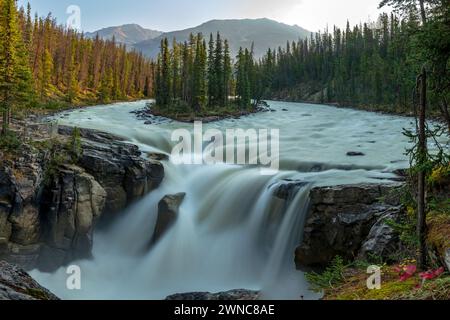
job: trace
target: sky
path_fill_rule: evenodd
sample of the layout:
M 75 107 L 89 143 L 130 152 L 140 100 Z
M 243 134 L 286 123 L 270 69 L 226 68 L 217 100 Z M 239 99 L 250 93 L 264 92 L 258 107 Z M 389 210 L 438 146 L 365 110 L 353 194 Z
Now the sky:
M 292 25 L 296 24 L 310 31 L 318 31 L 323 30 L 328 26 L 336 25 L 343 28 L 348 20 L 353 24 L 376 19 L 380 12 L 377 8 L 380 0 L 126 0 L 18 0 L 19 5 L 25 5 L 30 2 L 33 13 L 37 11 L 40 16 L 45 16 L 48 12 L 52 12 L 59 22 L 65 24 L 70 15 L 66 13 L 68 6 L 75 5 L 80 8 L 81 26 L 82 31 L 94 31 L 105 27 L 114 26 L 130 23 L 136 23 L 146 28 L 163 31 L 174 31 L 196 26 L 204 22 L 215 19 L 268 18 Z

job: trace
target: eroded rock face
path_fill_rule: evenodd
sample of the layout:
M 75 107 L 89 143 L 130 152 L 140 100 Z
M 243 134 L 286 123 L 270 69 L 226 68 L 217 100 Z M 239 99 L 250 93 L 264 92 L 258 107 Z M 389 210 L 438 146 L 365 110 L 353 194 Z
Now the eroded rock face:
M 53 168 L 49 176 L 50 154 L 47 150 L 40 151 L 26 143 L 15 161 L 3 161 L 0 165 L 0 259 L 19 265 L 26 269 L 38 268 L 50 272 L 73 260 L 90 257 L 93 241 L 93 232 L 97 221 L 102 217 L 108 217 L 124 208 L 129 204 L 159 186 L 164 176 L 164 167 L 158 162 L 145 160 L 136 146 L 124 143 L 121 138 L 93 130 L 81 130 L 81 144 L 82 154 L 77 164 L 61 164 Z M 45 125 L 36 124 L 27 128 L 34 141 L 49 139 L 49 134 Z M 72 135 L 73 128 L 60 127 L 54 137 L 63 141 Z
M 362 255 L 366 255 L 370 252 L 384 254 L 389 252 L 388 247 L 394 242 L 392 233 L 383 222 L 388 218 L 401 214 L 403 209 L 395 198 L 390 195 L 400 185 L 356 185 L 354 186 L 343 186 L 315 188 L 311 191 L 311 209 L 305 225 L 303 243 L 296 249 L 296 263 L 298 268 L 311 267 L 320 267 L 328 265 L 331 260 L 338 255 L 347 259 L 353 259 L 357 257 L 363 245 Z
M 389 209 L 382 215 L 371 229 L 360 250 L 358 257 L 362 260 L 370 261 L 371 258 L 376 257 L 383 258 L 383 261 L 390 261 L 395 253 L 400 249 L 400 241 L 398 233 L 389 225 L 388 221 L 393 221 L 398 222 L 402 209 L 401 207 L 393 207 Z
M 59 170 L 59 175 L 54 180 L 51 187 L 44 193 L 42 201 L 41 212 L 46 213 L 42 217 L 42 239 L 44 243 L 42 247 L 38 267 L 44 271 L 51 271 L 73 260 L 85 258 L 89 258 L 93 243 L 93 233 L 96 222 L 100 217 L 105 206 L 106 198 L 106 192 L 100 184 L 93 177 L 77 166 L 65 166 Z
M 178 194 L 165 196 L 159 203 L 158 208 L 158 216 L 154 232 L 152 239 L 152 244 L 157 243 L 167 231 L 171 228 L 178 218 L 179 208 L 183 201 L 186 195 L 185 193 L 180 193 Z
M 26 272 L 19 268 L 0 260 L 0 300 L 59 300 L 56 296 L 41 286 L 29 276 Z
M 181 301 L 254 301 L 259 300 L 260 296 L 260 292 L 254 291 L 241 289 L 239 290 L 233 290 L 225 292 L 217 293 L 201 292 L 178 294 L 172 295 L 166 298 L 166 300 Z
M 145 160 L 142 155 L 137 146 L 122 142 L 121 138 L 110 134 L 87 129 L 80 129 L 82 148 L 83 152 L 79 161 L 80 165 L 97 180 L 107 193 L 106 205 L 104 210 L 106 214 L 114 214 L 124 209 L 127 205 L 143 196 L 150 191 L 158 187 L 164 178 L 164 168 L 161 163 L 153 160 Z M 66 127 L 59 127 L 58 132 L 63 135 L 71 136 L 74 128 Z

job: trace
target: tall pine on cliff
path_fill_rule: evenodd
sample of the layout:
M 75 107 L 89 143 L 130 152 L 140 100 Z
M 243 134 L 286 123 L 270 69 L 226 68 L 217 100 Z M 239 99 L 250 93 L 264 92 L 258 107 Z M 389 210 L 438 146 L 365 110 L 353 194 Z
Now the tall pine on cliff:
M 0 103 L 2 111 L 3 122 L 2 131 L 5 135 L 11 120 L 11 115 L 12 109 L 20 106 L 28 101 L 31 95 L 31 74 L 28 65 L 28 56 L 25 45 L 22 39 L 22 35 L 18 25 L 18 15 L 15 0 L 0 0 Z

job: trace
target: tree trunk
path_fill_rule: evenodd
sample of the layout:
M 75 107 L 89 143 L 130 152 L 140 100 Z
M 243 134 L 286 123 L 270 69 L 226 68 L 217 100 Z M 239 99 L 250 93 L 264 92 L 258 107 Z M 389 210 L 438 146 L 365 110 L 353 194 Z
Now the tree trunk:
M 7 109 L 5 108 L 2 113 L 2 132 L 1 130 L 2 135 L 5 135 L 7 131 L 8 124 L 7 119 Z
M 425 7 L 424 0 L 419 0 L 420 10 L 421 17 L 422 21 L 422 23 L 424 26 L 427 22 L 426 12 Z
M 448 104 L 445 98 L 445 97 L 442 98 L 442 102 L 440 105 L 441 112 L 444 119 L 446 122 L 449 135 L 450 133 L 450 114 L 448 108 Z
M 427 73 L 425 68 L 423 66 L 420 84 L 420 88 L 421 92 L 420 97 L 419 124 L 419 148 L 418 152 L 419 158 L 418 164 L 419 168 L 418 181 L 418 200 L 417 198 L 418 208 L 417 235 L 419 239 L 419 248 L 418 265 L 420 269 L 425 270 L 427 262 L 426 237 L 426 183 L 425 179 L 426 179 L 424 166 L 426 162 L 427 152 L 427 141 L 425 124 L 426 118 L 427 92 Z

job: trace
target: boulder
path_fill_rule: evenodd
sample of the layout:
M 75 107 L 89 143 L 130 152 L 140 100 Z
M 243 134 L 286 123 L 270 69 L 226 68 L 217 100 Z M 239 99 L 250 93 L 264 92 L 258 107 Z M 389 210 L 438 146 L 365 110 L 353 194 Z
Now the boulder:
M 385 203 L 381 200 L 401 186 L 397 185 L 353 185 L 330 187 L 318 187 L 310 190 L 311 208 L 305 225 L 302 244 L 296 249 L 296 264 L 299 269 L 307 267 L 322 267 L 328 265 L 330 261 L 338 255 L 346 259 L 353 259 L 358 255 L 361 248 L 372 231 L 372 241 L 386 232 L 383 228 L 372 229 L 382 218 L 391 215 L 401 214 L 403 207 Z M 373 246 L 369 248 L 369 243 L 367 249 L 379 249 L 382 247 Z
M 348 152 L 347 155 L 348 156 L 352 157 L 361 156 L 365 156 L 365 154 L 361 152 L 360 152 L 350 151 L 352 152 Z
M 248 290 L 241 289 L 237 290 L 233 290 L 225 292 L 215 293 L 203 292 L 199 292 L 179 294 L 172 295 L 167 297 L 166 300 L 179 301 L 254 301 L 259 300 L 260 296 L 260 292 Z
M 384 262 L 392 260 L 392 257 L 400 248 L 399 234 L 389 225 L 388 220 L 398 222 L 400 215 L 402 212 L 402 208 L 398 207 L 392 207 L 381 217 L 377 221 L 370 231 L 368 236 L 363 243 L 358 257 L 362 260 L 370 261 L 373 257 L 382 258 Z
M 42 287 L 23 270 L 15 266 L 0 260 L 0 300 L 59 300 L 57 297 L 46 289 Z
M 158 216 L 153 235 L 152 240 L 152 244 L 157 243 L 176 221 L 178 217 L 179 212 L 179 208 L 183 201 L 186 195 L 185 193 L 180 193 L 178 194 L 165 196 L 159 203 L 158 208 Z

